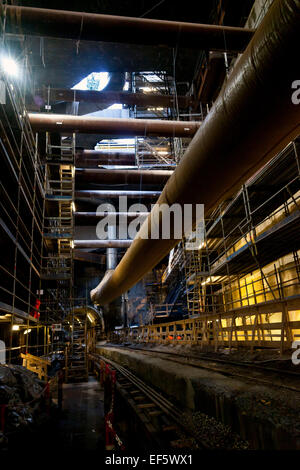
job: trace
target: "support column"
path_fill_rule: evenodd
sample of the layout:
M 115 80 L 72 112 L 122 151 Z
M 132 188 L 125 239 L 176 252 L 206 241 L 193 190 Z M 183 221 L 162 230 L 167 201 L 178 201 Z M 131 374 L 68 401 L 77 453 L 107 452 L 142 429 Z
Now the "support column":
M 107 258 L 106 260 L 107 270 L 114 270 L 117 265 L 117 248 L 107 248 L 106 252 Z M 113 225 L 108 225 L 108 239 L 111 240 L 115 240 L 117 237 L 117 233 L 116 226 L 115 224 Z

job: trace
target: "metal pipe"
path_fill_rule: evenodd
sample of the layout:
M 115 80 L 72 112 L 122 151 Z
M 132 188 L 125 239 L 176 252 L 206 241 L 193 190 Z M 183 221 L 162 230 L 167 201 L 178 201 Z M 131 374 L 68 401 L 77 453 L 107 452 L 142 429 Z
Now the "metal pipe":
M 259 27 L 244 54 L 240 57 L 225 83 L 214 105 L 186 151 L 183 158 L 166 185 L 151 213 L 157 215 L 161 203 L 171 204 L 178 203 L 204 204 L 206 216 L 221 202 L 232 196 L 247 179 L 299 134 L 299 107 L 292 102 L 292 84 L 298 73 L 298 65 L 294 55 L 294 46 L 299 43 L 300 4 L 298 0 L 275 0 Z M 96 288 L 91 291 L 92 302 L 102 304 L 107 304 L 137 283 L 150 270 L 179 242 L 175 239 L 151 239 L 147 225 L 150 215 L 142 226 L 133 243 L 115 270 L 109 273 Z
M 194 135 L 201 123 L 197 121 L 172 121 L 152 119 L 103 118 L 84 116 L 65 115 L 42 113 L 29 113 L 29 118 L 33 131 L 74 132 L 93 134 L 99 134 L 125 136 L 154 136 L 177 137 L 190 137 Z
M 132 149 L 124 150 L 126 151 L 120 150 L 95 150 L 85 149 L 81 150 L 77 149 L 76 152 L 76 158 L 81 159 L 85 159 L 87 158 L 97 160 L 100 158 L 116 158 L 114 159 L 123 158 L 134 158 L 135 156 L 135 148 L 133 147 Z
M 135 166 L 135 150 L 129 151 L 107 151 L 85 150 L 77 150 L 75 159 L 75 163 L 78 168 L 96 168 L 99 166 L 121 166 L 119 165 L 128 166 Z M 144 152 L 139 152 L 139 156 L 144 157 L 150 157 L 152 160 L 154 156 L 151 152 L 142 151 Z M 170 166 L 170 163 L 159 163 L 159 159 L 156 166 Z M 168 159 L 174 160 L 173 155 L 168 155 Z M 154 166 L 149 164 L 152 168 Z M 143 165 L 144 167 L 148 165 Z M 172 164 L 175 166 L 175 163 Z
M 134 191 L 112 190 L 79 190 L 75 192 L 75 198 L 89 198 L 93 199 L 112 198 L 117 198 L 123 196 L 130 198 L 155 198 L 160 196 L 161 191 Z
M 127 248 L 132 244 L 132 240 L 121 240 L 118 239 L 114 240 L 74 240 L 74 248 L 110 248 L 108 247 L 115 248 Z
M 78 223 L 81 221 L 85 224 L 89 222 L 90 223 L 96 223 L 100 220 L 106 217 L 114 217 L 122 221 L 125 220 L 130 220 L 134 219 L 138 217 L 142 217 L 146 218 L 149 214 L 149 212 L 75 212 L 75 222 Z
M 134 93 L 123 91 L 106 91 L 84 90 L 59 89 L 53 88 L 49 89 L 45 87 L 41 90 L 37 90 L 35 94 L 38 95 L 42 95 L 45 102 L 51 101 L 78 102 L 83 102 L 98 103 L 110 105 L 116 103 L 125 104 L 131 106 L 137 105 L 143 107 L 154 107 L 173 108 L 178 103 L 178 108 L 187 108 L 193 104 L 193 99 L 189 96 L 178 96 L 148 93 Z
M 90 150 L 77 150 L 75 159 L 75 163 L 77 167 L 85 168 L 86 167 L 96 167 L 99 165 L 116 165 L 114 166 L 123 165 L 135 165 L 135 150 L 129 151 L 102 151 Z
M 99 14 L 27 7 L 10 5 L 6 5 L 2 8 L 6 15 L 6 33 L 67 38 L 71 39 L 140 44 L 161 45 L 173 47 L 185 47 L 199 49 L 229 51 L 241 52 L 246 47 L 253 35 L 254 30 L 245 28 L 171 21 L 140 18 L 133 18 L 122 16 L 103 15 Z
M 96 168 L 106 166 L 135 166 L 135 161 L 134 159 L 124 158 L 115 159 L 111 158 L 107 158 L 91 159 L 80 160 L 76 158 L 75 161 L 76 167 L 81 168 Z
M 116 268 L 117 264 L 117 248 L 113 247 L 108 247 L 106 250 L 106 264 L 107 270 L 111 270 Z M 116 224 L 109 224 L 107 228 L 107 233 L 109 241 L 113 241 L 116 240 L 117 234 Z
M 120 184 L 163 184 L 167 182 L 168 178 L 172 175 L 173 171 L 163 170 L 120 170 L 112 169 L 114 170 L 100 169 L 86 169 L 76 168 L 75 177 L 76 175 L 76 183 L 94 183 L 111 184 L 115 183 Z
M 127 328 L 128 324 L 128 294 L 127 292 L 123 294 L 122 295 L 121 304 L 121 308 L 123 323 L 123 328 Z

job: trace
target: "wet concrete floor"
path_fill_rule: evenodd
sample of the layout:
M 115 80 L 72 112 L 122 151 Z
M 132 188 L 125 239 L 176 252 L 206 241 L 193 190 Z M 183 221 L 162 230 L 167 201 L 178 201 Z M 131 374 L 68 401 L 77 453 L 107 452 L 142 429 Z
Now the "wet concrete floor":
M 63 384 L 63 401 L 62 410 L 57 423 L 57 434 L 59 445 L 67 450 L 103 450 L 104 446 L 104 410 L 103 399 L 104 395 L 99 383 L 95 378 L 90 377 L 88 382 L 68 384 Z

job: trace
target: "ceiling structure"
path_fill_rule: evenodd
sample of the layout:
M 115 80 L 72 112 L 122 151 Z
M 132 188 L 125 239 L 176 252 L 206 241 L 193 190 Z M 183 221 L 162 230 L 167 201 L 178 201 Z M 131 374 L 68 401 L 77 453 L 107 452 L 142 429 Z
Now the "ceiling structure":
M 70 88 L 91 72 L 107 71 L 114 73 L 106 90 L 121 90 L 124 79 L 123 73 L 128 72 L 150 70 L 165 70 L 176 78 L 176 82 L 192 82 L 200 55 L 204 51 L 192 50 L 179 47 L 175 49 L 169 47 L 98 42 L 90 41 L 79 41 L 67 39 L 30 37 L 23 38 L 26 45 L 36 87 L 48 86 L 60 88 Z M 105 14 L 202 23 L 213 24 L 217 15 L 219 1 L 213 0 L 198 2 L 190 2 L 183 11 L 182 4 L 167 0 L 161 2 L 146 0 L 139 1 L 127 0 L 123 1 L 89 0 L 83 2 L 75 1 L 69 2 L 65 1 L 13 0 L 9 3 L 14 5 Z M 236 0 L 230 2 L 226 1 L 221 2 L 225 13 L 223 24 L 229 26 L 244 26 L 252 4 L 251 0 L 242 1 Z
M 209 56 L 209 50 L 205 50 L 201 44 L 193 44 L 193 48 L 185 48 L 178 45 L 171 47 L 159 45 L 144 45 L 142 36 L 139 44 L 132 44 L 125 38 L 124 43 L 33 36 L 29 35 L 8 37 L 11 47 L 26 51 L 34 84 L 34 96 L 41 95 L 40 91 L 48 87 L 61 89 L 67 91 L 92 72 L 110 72 L 110 80 L 104 91 L 116 92 L 123 90 L 126 73 L 146 71 L 158 73 L 164 71 L 176 85 L 176 92 L 180 95 L 185 95 L 190 89 L 192 84 L 199 75 L 202 56 Z M 196 2 L 190 0 L 183 11 L 182 5 L 171 0 L 123 0 L 87 0 L 83 3 L 78 1 L 68 2 L 64 1 L 12 0 L 7 4 L 48 9 L 76 11 L 90 13 L 126 16 L 136 18 L 143 18 L 206 24 L 222 24 L 226 26 L 244 26 L 252 6 L 253 0 L 240 1 L 210 0 Z M 79 289 L 84 288 L 84 294 L 94 287 L 105 271 L 104 247 L 96 246 L 84 249 L 77 246 L 74 266 L 76 283 Z M 127 189 L 131 191 L 141 190 L 141 182 L 124 185 L 124 182 L 107 184 L 96 182 L 79 181 L 77 171 L 76 180 L 76 212 L 94 213 L 99 203 L 107 201 L 107 196 L 101 194 L 107 190 L 119 191 Z M 224 51 L 219 51 L 213 58 L 217 64 L 215 68 L 211 67 L 211 71 L 218 70 L 208 84 L 212 86 L 216 94 L 224 78 Z M 76 135 L 76 146 L 85 149 L 94 149 L 97 142 L 110 137 L 102 134 L 92 135 L 81 133 Z M 76 218 L 76 240 L 94 238 L 95 227 L 86 222 L 80 225 Z M 62 100 L 51 103 L 51 113 L 64 114 L 73 114 L 67 103 Z M 83 115 L 106 108 L 107 104 L 90 102 L 84 104 L 84 110 L 74 114 Z M 162 191 L 162 184 L 153 181 L 151 185 L 143 179 L 143 191 Z M 45 111 L 44 106 L 30 108 L 30 100 L 27 104 L 29 111 Z M 126 251 L 125 247 L 120 247 L 116 256 L 120 259 Z M 142 198 L 149 211 L 152 200 Z M 93 198 L 84 192 L 87 188 L 92 194 Z M 236 52 L 228 58 L 237 56 Z

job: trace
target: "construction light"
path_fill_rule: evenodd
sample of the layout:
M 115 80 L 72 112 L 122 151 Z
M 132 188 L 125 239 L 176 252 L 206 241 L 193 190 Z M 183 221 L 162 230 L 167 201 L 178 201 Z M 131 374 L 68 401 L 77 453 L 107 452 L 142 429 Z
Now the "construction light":
M 18 331 L 20 329 L 19 325 L 13 325 L 12 328 L 13 331 Z
M 24 335 L 25 335 L 31 332 L 31 329 L 28 329 L 24 330 Z
M 3 56 L 1 59 L 1 66 L 3 71 L 8 75 L 14 77 L 18 76 L 19 72 L 19 68 L 17 62 L 13 59 L 11 57 Z
M 142 91 L 147 93 L 150 92 L 156 91 L 156 89 L 152 87 L 148 87 L 146 86 L 144 87 L 140 87 L 140 91 L 141 89 Z

